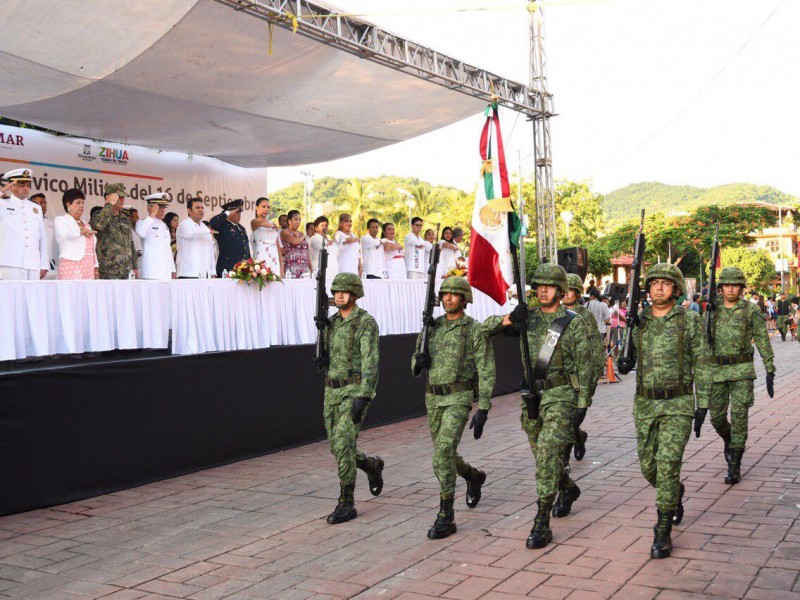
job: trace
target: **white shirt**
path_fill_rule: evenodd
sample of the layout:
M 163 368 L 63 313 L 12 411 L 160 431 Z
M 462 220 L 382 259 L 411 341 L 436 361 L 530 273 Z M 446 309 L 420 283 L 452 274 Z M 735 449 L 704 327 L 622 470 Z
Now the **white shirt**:
M 385 262 L 384 249 L 381 244 L 381 240 L 377 237 L 373 238 L 370 234 L 366 234 L 360 238 L 362 258 L 362 268 L 365 275 L 370 275 L 382 278 L 385 277 L 386 266 Z
M 607 326 L 606 321 L 610 321 L 611 317 L 611 311 L 608 305 L 601 301 L 597 300 L 590 300 L 587 305 L 587 308 L 594 316 L 598 325 L 598 329 L 601 334 L 605 334 L 607 330 Z
M 389 240 L 384 238 L 380 241 L 384 242 L 384 257 L 387 276 L 388 279 L 406 279 L 407 277 L 405 266 L 404 253 L 403 249 L 390 249 L 387 244 L 396 244 L 398 240 Z
M 319 254 L 323 246 L 323 236 L 316 232 L 309 240 L 309 255 L 312 278 L 317 272 L 318 266 Z M 337 245 L 329 241 L 331 240 L 325 240 L 325 247 L 328 253 L 328 262 L 326 274 L 326 279 L 330 279 L 338 273 L 338 266 Z
M 67 260 L 78 261 L 82 260 L 85 254 L 86 246 L 86 237 L 81 234 L 79 225 L 72 216 L 66 214 L 56 218 L 54 222 L 54 228 L 57 244 L 62 258 Z M 88 238 L 94 250 L 96 247 L 96 236 L 93 235 Z M 95 256 L 94 267 L 98 268 L 97 256 L 95 250 Z M 81 223 L 88 228 L 87 223 Z
M 167 225 L 160 219 L 148 216 L 144 219 L 140 219 L 136 224 L 136 233 L 142 238 L 142 257 L 139 263 L 141 277 L 145 279 L 170 280 L 176 269 L 171 247 L 171 237 Z
M 405 258 L 405 266 L 407 272 L 411 272 L 426 273 L 428 265 L 425 259 L 426 251 L 430 251 L 433 245 L 422 238 L 411 233 L 404 238 Z
M 196 278 L 202 274 L 210 276 L 216 273 L 216 262 L 214 252 L 214 246 L 210 229 L 202 222 L 196 223 L 190 218 L 180 222 L 176 232 L 177 246 L 178 276 Z
M 252 246 L 252 254 L 255 259 L 265 261 L 265 264 L 276 274 L 280 275 L 281 269 L 281 265 L 280 256 L 278 248 L 282 246 L 279 236 L 279 229 L 275 228 L 259 227 L 252 234 L 251 238 Z
M 342 231 L 337 231 L 334 235 L 334 241 L 337 247 L 338 255 L 338 264 L 339 272 L 345 272 L 358 274 L 359 252 L 359 243 L 355 242 L 347 244 L 345 241 L 350 238 L 357 240 L 356 236 L 351 233 L 346 233 Z
M 461 252 L 457 249 L 455 250 L 443 247 L 445 240 L 440 240 L 438 243 L 441 248 L 439 262 L 437 268 L 437 279 L 441 279 L 448 271 L 456 265 L 457 258 L 461 256 Z M 450 243 L 454 244 L 456 243 L 451 241 Z
M 47 246 L 47 235 L 40 206 L 29 200 L 18 198 L 12 194 L 9 198 L 0 198 L 0 266 L 18 268 L 37 271 L 42 270 L 50 270 L 49 257 Z
M 59 254 L 59 247 L 55 242 L 55 232 L 54 221 L 45 215 L 43 215 L 43 220 L 45 229 L 47 246 L 47 256 L 52 269 L 57 265 Z

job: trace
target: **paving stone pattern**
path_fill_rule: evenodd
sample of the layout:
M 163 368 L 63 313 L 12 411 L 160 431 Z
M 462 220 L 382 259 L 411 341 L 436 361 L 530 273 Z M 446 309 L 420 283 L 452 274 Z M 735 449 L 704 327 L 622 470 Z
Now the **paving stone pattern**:
M 382 497 L 372 498 L 360 472 L 356 498 L 359 517 L 350 523 L 330 527 L 325 521 L 338 493 L 335 464 L 324 442 L 80 502 L 0 519 L 0 596 L 29 599 L 252 598 L 308 599 L 337 598 L 419 600 L 432 598 L 510 600 L 522 598 L 579 599 L 609 598 L 664 599 L 709 597 L 761 599 L 800 599 L 800 457 L 800 344 L 772 339 L 777 356 L 776 398 L 766 396 L 761 363 L 741 484 L 725 486 L 721 443 L 707 422 L 701 438 L 689 441 L 683 473 L 688 495 L 684 523 L 674 531 L 674 556 L 658 562 L 648 559 L 655 517 L 654 496 L 639 472 L 631 414 L 633 375 L 616 384 L 601 384 L 584 427 L 590 434 L 586 458 L 572 468 L 583 494 L 568 518 L 553 521 L 555 542 L 543 550 L 527 550 L 524 545 L 535 511 L 534 460 L 519 426 L 517 396 L 497 398 L 482 440 L 475 441 L 466 430 L 461 450 L 466 460 L 489 473 L 481 504 L 473 511 L 464 506 L 464 481 L 459 481 L 456 503 L 459 532 L 446 540 L 430 541 L 425 536 L 438 508 L 438 487 L 430 463 L 431 443 L 424 417 L 363 432 L 360 445 L 367 453 L 379 453 L 386 461 L 386 483 Z

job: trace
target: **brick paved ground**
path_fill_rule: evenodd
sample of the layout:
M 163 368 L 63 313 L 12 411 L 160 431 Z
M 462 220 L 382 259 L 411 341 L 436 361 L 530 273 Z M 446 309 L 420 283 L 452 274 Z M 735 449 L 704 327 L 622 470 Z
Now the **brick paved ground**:
M 615 385 L 601 385 L 586 425 L 590 436 L 587 457 L 572 470 L 584 493 L 569 518 L 554 521 L 555 544 L 535 552 L 524 547 L 535 509 L 534 464 L 526 441 L 519 429 L 516 397 L 498 398 L 482 441 L 464 435 L 463 456 L 490 474 L 480 506 L 471 512 L 464 504 L 464 484 L 460 481 L 457 498 L 459 532 L 447 540 L 428 542 L 425 534 L 436 514 L 438 487 L 430 468 L 430 443 L 424 418 L 364 432 L 362 449 L 382 454 L 387 464 L 384 495 L 372 499 L 360 474 L 357 521 L 333 527 L 324 522 L 338 492 L 333 460 L 322 443 L 77 503 L 0 519 L 0 594 L 20 598 L 243 598 L 317 599 L 347 597 L 406 600 L 432 598 L 512 600 L 516 598 L 696 598 L 700 596 L 761 599 L 800 598 L 800 476 L 800 401 L 799 344 L 774 340 L 779 371 L 774 399 L 767 398 L 761 377 L 756 386 L 757 402 L 751 413 L 749 452 L 744 456 L 743 481 L 735 487 L 725 486 L 721 443 L 707 423 L 702 438 L 689 441 L 683 475 L 687 489 L 686 517 L 674 536 L 674 558 L 650 561 L 655 492 L 647 488 L 638 468 L 631 414 L 632 376 Z

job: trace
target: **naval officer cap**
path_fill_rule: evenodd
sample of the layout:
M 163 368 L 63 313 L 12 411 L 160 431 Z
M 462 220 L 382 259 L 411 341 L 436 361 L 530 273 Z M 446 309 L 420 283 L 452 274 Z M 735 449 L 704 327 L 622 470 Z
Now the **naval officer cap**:
M 147 196 L 143 199 L 149 204 L 157 204 L 163 206 L 167 206 L 171 201 L 171 195 L 166 192 L 159 192 Z
M 6 172 L 3 176 L 3 179 L 9 182 L 32 182 L 33 171 L 28 168 L 20 168 L 22 169 L 17 169 Z
M 124 198 L 128 196 L 124 183 L 106 183 L 104 190 L 104 196 L 116 193 L 120 198 Z
M 243 199 L 237 199 L 222 205 L 222 209 L 227 211 L 242 210 L 244 203 Z

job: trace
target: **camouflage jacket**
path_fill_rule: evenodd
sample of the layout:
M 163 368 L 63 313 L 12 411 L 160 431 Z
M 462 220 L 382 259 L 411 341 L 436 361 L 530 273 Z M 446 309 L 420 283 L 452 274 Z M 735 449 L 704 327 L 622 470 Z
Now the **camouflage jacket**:
M 572 307 L 565 307 L 576 313 L 582 320 L 586 329 L 586 334 L 590 339 L 594 361 L 595 370 L 594 375 L 595 381 L 603 374 L 605 367 L 605 362 L 606 356 L 601 335 L 597 326 L 597 321 L 593 314 L 583 305 L 577 304 Z
M 481 323 L 466 315 L 456 320 L 448 321 L 444 315 L 436 319 L 429 342 L 431 365 L 427 375 L 427 383 L 431 385 L 446 385 L 458 382 L 472 381 L 477 383 L 477 390 L 468 390 L 440 396 L 426 395 L 426 402 L 432 402 L 439 406 L 462 405 L 471 406 L 473 398 L 477 394 L 479 408 L 489 410 L 492 406 L 491 399 L 495 382 L 495 362 L 492 344 Z M 420 347 L 421 332 L 417 339 L 416 348 L 418 353 Z M 414 367 L 415 359 L 412 355 L 412 371 Z
M 331 326 L 325 330 L 325 345 L 329 354 L 329 365 L 326 371 L 326 377 L 333 379 L 343 379 L 360 374 L 361 384 L 352 384 L 336 389 L 326 388 L 326 400 L 339 402 L 346 397 L 362 397 L 374 398 L 378 379 L 379 355 L 379 332 L 377 323 L 371 315 L 356 305 L 347 318 L 342 318 L 338 312 L 331 318 Z
M 576 316 L 561 336 L 547 371 L 547 379 L 562 376 L 572 377 L 571 385 L 559 386 L 542 392 L 541 405 L 560 403 L 572 403 L 581 408 L 588 408 L 591 404 L 591 398 L 594 387 L 594 361 L 591 340 L 586 336 L 584 323 Z M 567 315 L 566 309 L 560 305 L 555 313 L 544 313 L 539 306 L 529 311 L 528 336 L 532 365 L 534 366 L 547 331 L 553 321 Z M 486 325 L 499 327 L 504 317 L 499 316 L 487 318 Z
M 766 323 L 757 306 L 741 298 L 733 308 L 726 308 L 721 301 L 718 305 L 713 323 L 714 357 L 733 356 L 747 353 L 753 356 L 754 352 L 750 340 L 754 340 L 767 372 L 776 372 L 773 361 L 774 354 L 770 341 Z M 732 365 L 714 365 L 713 382 L 719 382 L 750 379 L 757 378 L 752 357 L 748 362 Z
M 129 219 L 122 214 L 114 215 L 111 204 L 108 203 L 90 219 L 90 225 L 97 233 L 97 256 L 100 273 L 111 274 L 125 279 L 131 270 L 138 268 L 138 259 L 132 236 L 133 230 Z
M 636 384 L 646 389 L 661 389 L 693 384 L 698 408 L 708 408 L 711 391 L 711 353 L 701 319 L 697 313 L 676 305 L 664 317 L 653 317 L 651 305 L 640 313 L 640 326 L 633 328 L 633 339 L 637 359 Z M 667 400 L 659 399 L 649 399 L 636 393 L 634 404 L 634 418 L 649 418 L 664 415 L 677 415 L 694 416 L 695 400 L 691 393 Z

